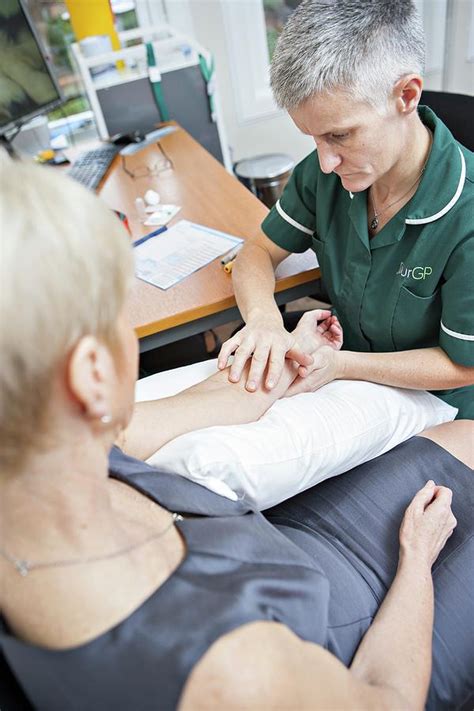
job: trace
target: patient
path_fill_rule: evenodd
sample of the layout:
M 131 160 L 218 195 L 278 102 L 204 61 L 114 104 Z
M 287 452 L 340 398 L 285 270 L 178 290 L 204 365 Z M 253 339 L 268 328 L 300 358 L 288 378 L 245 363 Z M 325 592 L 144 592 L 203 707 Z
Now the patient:
M 383 456 L 297 496 L 263 514 L 252 511 L 244 500 L 232 502 L 180 477 L 161 473 L 141 461 L 177 434 L 214 424 L 250 421 L 259 417 L 292 383 L 296 372 L 289 362 L 280 392 L 252 394 L 228 382 L 225 371 L 173 398 L 133 407 L 138 345 L 126 318 L 126 297 L 131 279 L 131 257 L 127 238 L 116 218 L 93 196 L 48 169 L 14 163 L 0 153 L 1 294 L 0 499 L 0 649 L 34 707 L 47 710 L 112 709 L 367 709 L 457 708 L 474 692 L 473 618 L 472 422 L 456 421 L 416 436 Z M 329 321 L 317 332 L 313 315 L 296 328 L 296 340 L 310 355 L 323 339 L 338 343 L 337 324 Z M 433 631 L 434 594 L 437 606 Z

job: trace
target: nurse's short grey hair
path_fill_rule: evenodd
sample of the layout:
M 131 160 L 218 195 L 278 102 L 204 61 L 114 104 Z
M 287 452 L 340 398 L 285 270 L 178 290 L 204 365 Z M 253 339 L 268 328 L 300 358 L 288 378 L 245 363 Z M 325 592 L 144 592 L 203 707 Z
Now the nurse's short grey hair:
M 95 335 L 117 352 L 117 320 L 133 275 L 132 255 L 128 235 L 117 217 L 100 199 L 53 168 L 35 166 L 30 162 L 12 159 L 0 148 L 0 429 L 0 471 L 14 471 L 36 450 L 47 446 L 51 424 L 51 402 L 54 377 L 63 368 L 71 349 L 83 335 Z
M 343 90 L 355 99 L 365 101 L 383 112 L 394 85 L 402 76 L 410 73 L 423 74 L 425 50 L 422 23 L 412 0 L 303 0 L 286 24 L 276 46 L 271 66 L 271 84 L 277 103 L 290 112 L 314 95 Z

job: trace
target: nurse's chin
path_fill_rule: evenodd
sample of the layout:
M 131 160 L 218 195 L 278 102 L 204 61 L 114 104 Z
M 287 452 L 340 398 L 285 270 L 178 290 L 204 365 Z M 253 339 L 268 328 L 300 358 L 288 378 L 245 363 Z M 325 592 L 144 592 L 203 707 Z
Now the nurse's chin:
M 361 192 L 367 190 L 373 182 L 369 176 L 359 173 L 355 174 L 343 175 L 339 175 L 342 185 L 345 189 L 353 193 Z

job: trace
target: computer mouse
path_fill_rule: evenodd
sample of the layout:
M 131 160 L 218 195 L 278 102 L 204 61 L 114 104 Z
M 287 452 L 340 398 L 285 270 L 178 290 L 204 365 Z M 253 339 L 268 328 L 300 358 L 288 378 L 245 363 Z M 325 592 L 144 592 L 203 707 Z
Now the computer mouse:
M 128 145 L 131 143 L 139 143 L 144 140 L 145 134 L 139 130 L 129 133 L 117 133 L 108 140 L 115 145 L 119 146 L 123 146 Z

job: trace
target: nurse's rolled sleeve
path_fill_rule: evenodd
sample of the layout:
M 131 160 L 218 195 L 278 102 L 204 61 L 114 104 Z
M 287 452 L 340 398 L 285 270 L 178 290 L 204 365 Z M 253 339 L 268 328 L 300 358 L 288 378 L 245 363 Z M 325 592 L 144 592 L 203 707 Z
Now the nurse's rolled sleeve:
M 290 252 L 303 252 L 312 246 L 312 237 L 315 226 L 315 211 L 314 213 L 317 157 L 314 151 L 300 163 L 296 167 L 281 197 L 262 223 L 262 230 L 272 242 Z
M 454 362 L 469 367 L 474 367 L 474 235 L 466 238 L 454 251 L 448 261 L 444 274 L 446 280 L 442 287 L 442 314 L 440 328 L 440 345 Z

